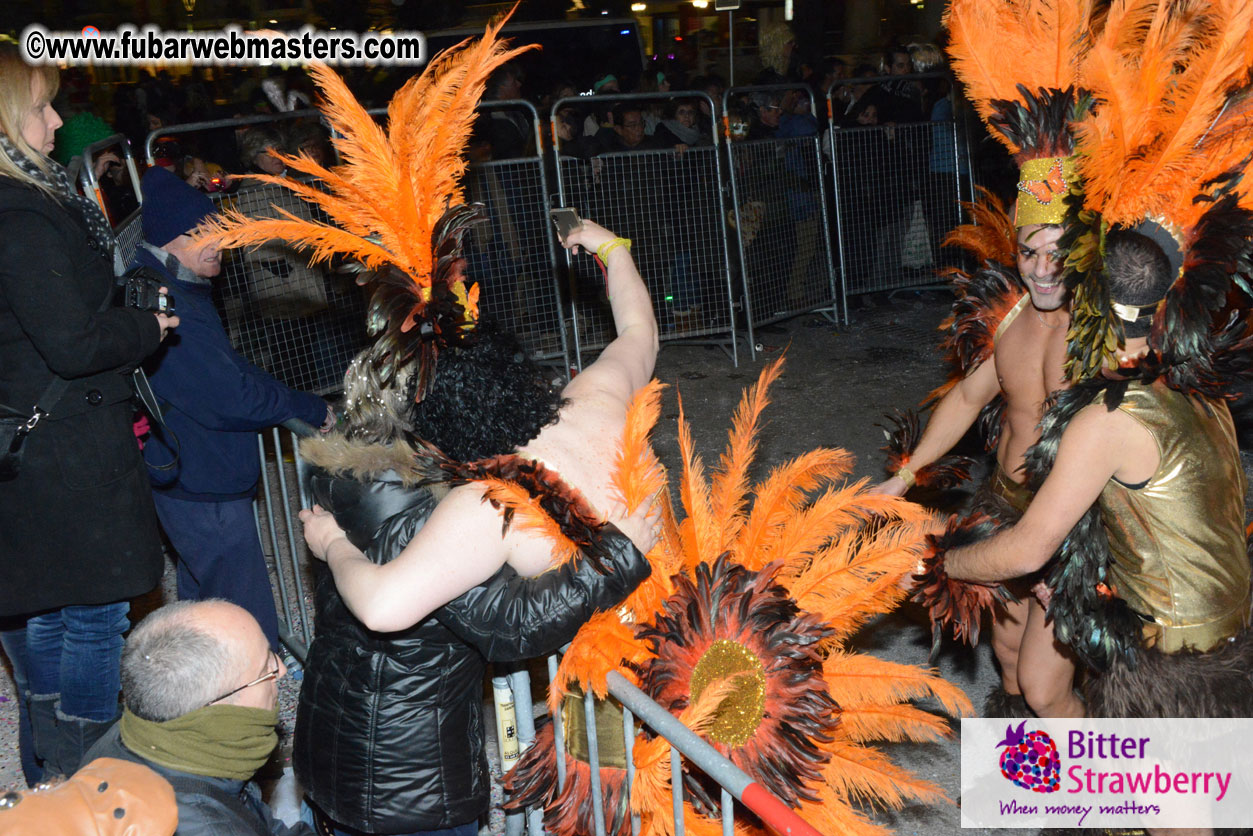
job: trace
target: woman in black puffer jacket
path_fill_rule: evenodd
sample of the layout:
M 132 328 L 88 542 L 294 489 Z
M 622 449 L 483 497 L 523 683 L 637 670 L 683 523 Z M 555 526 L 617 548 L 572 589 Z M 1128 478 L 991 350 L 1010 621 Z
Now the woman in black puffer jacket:
M 615 606 L 648 575 L 649 565 L 628 538 L 609 526 L 602 534 L 612 574 L 600 574 L 582 559 L 535 578 L 521 578 L 509 567 L 404 632 L 382 634 L 369 631 L 346 608 L 325 565 L 317 564 L 317 633 L 310 651 L 300 696 L 293 759 L 296 775 L 314 805 L 344 833 L 412 833 L 439 829 L 474 835 L 488 806 L 489 782 L 483 735 L 483 684 L 487 662 L 541 657 L 565 644 L 594 612 Z M 430 490 L 413 486 L 397 475 L 413 468 L 413 450 L 400 443 L 387 446 L 354 443 L 338 436 L 302 446 L 302 453 L 317 465 L 311 487 L 318 504 L 332 511 L 352 542 L 377 563 L 392 559 L 423 525 L 438 500 Z

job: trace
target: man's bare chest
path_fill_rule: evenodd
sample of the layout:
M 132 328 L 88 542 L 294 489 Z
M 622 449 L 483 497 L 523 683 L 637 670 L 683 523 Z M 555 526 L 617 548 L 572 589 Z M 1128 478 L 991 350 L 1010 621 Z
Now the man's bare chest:
M 1064 324 L 1054 327 L 1033 321 L 1034 309 L 1028 309 L 1002 334 L 995 347 L 995 359 L 998 379 L 1011 411 L 1032 411 L 1038 415 L 1044 400 L 1052 392 L 1066 386 L 1064 367 L 1066 348 Z

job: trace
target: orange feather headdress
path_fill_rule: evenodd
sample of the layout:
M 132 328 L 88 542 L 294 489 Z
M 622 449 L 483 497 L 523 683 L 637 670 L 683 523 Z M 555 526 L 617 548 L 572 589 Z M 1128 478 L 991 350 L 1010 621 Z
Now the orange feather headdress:
M 1173 386 L 1201 391 L 1215 388 L 1211 367 L 1213 316 L 1225 307 L 1232 280 L 1245 288 L 1250 264 L 1248 238 L 1253 226 L 1253 196 L 1245 179 L 1253 174 L 1253 110 L 1249 98 L 1253 59 L 1253 4 L 1240 0 L 1116 0 L 1110 5 L 1104 26 L 1080 68 L 1081 82 L 1095 99 L 1094 110 L 1075 126 L 1080 172 L 1085 183 L 1084 224 L 1068 243 L 1075 290 L 1070 355 L 1072 379 L 1095 374 L 1122 339 L 1122 321 L 1153 318 L 1150 344 Z M 1105 232 L 1117 228 L 1136 230 L 1158 244 L 1178 275 L 1162 304 L 1125 307 L 1110 299 L 1103 274 Z
M 947 733 L 947 720 L 909 704 L 914 698 L 934 698 L 952 715 L 971 710 L 963 692 L 927 670 L 878 659 L 848 647 L 849 639 L 868 619 L 893 609 L 905 595 L 899 584 L 917 563 L 932 517 L 920 507 L 895 497 L 868 493 L 865 481 L 843 483 L 853 459 L 845 450 L 815 449 L 777 467 L 754 486 L 749 478 L 768 387 L 781 371 L 779 362 L 768 365 L 738 405 L 726 452 L 707 475 L 680 409 L 679 442 L 683 464 L 676 488 L 685 516 L 680 520 L 666 490 L 661 492 L 661 538 L 649 556 L 654 571 L 614 612 L 600 613 L 580 630 L 562 660 L 549 699 L 568 721 L 582 719 L 581 693 L 607 697 L 607 672 L 619 671 L 821 831 L 828 833 L 885 833 L 857 807 L 861 801 L 896 808 L 908 801 L 942 799 L 939 789 L 894 764 L 873 742 L 934 739 Z M 622 714 L 612 720 L 598 713 L 605 832 L 613 836 L 630 833 L 630 812 L 640 814 L 642 836 L 671 836 L 673 821 L 667 741 L 641 730 L 631 753 L 636 772 L 627 804 L 625 754 L 610 741 L 622 737 Z M 594 833 L 592 776 L 578 733 L 567 728 L 564 752 L 557 749 L 551 724 L 507 777 L 511 808 L 543 803 L 546 828 L 560 836 Z M 654 384 L 636 396 L 613 481 L 628 509 L 650 500 L 665 481 L 645 437 L 659 415 L 660 386 Z M 685 774 L 685 832 L 713 835 L 719 831 L 717 789 L 693 772 Z M 764 836 L 766 831 L 753 819 L 735 823 L 740 836 Z M 558 758 L 567 768 L 564 789 L 555 785 Z
M 968 96 L 997 139 L 1007 146 L 1021 168 L 1015 224 L 1019 227 L 1037 223 L 1056 224 L 1066 220 L 1068 195 L 1078 189 L 1069 123 L 1080 117 L 1087 101 L 1078 91 L 1077 66 L 1091 43 L 1093 0 L 953 0 L 944 18 L 950 34 L 949 51 L 956 74 L 966 86 Z
M 390 101 L 385 131 L 357 101 L 338 74 L 323 64 L 310 67 L 322 95 L 321 109 L 332 128 L 342 165 L 327 169 L 306 156 L 280 156 L 289 169 L 320 181 L 321 186 L 289 178 L 258 175 L 253 180 L 285 188 L 323 210 L 334 224 L 302 219 L 279 208 L 277 218 L 250 218 L 230 209 L 200 235 L 224 247 L 256 246 L 277 239 L 309 249 L 311 264 L 340 258 L 359 262 L 367 270 L 358 283 L 376 282 L 366 327 L 378 339 L 366 358 L 381 385 L 390 385 L 399 369 L 418 359 L 416 398 L 420 400 L 430 386 L 439 345 L 458 342 L 477 317 L 478 286 L 467 286 L 460 243 L 469 226 L 481 218 L 480 208 L 464 206 L 461 181 L 467 166 L 462 154 L 473 127 L 475 111 L 491 72 L 532 46 L 513 49 L 497 37 L 508 16 L 490 23 L 482 39 L 461 43 L 437 55 L 423 73 L 407 82 Z

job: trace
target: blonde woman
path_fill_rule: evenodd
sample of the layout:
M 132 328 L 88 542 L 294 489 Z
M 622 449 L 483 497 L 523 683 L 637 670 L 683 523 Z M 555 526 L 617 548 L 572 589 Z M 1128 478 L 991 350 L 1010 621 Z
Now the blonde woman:
M 56 68 L 26 66 L 13 43 L 0 44 L 0 358 L 0 416 L 39 418 L 21 440 L 21 462 L 0 481 L 0 618 L 7 618 L 4 643 L 29 709 L 34 741 L 24 734 L 23 759 L 28 779 L 74 772 L 84 752 L 118 715 L 119 663 L 130 598 L 153 589 L 162 574 L 162 554 L 148 481 L 132 429 L 131 391 L 127 373 L 157 348 L 177 317 L 109 305 L 114 285 L 112 230 L 98 206 L 74 192 L 64 169 L 49 158 L 61 119 L 50 104 L 59 87 Z

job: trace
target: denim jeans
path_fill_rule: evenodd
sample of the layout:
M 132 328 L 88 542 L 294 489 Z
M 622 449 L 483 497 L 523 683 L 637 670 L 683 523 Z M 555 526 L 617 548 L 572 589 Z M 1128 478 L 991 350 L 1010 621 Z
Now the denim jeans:
M 59 694 L 59 712 L 69 717 L 100 722 L 112 721 L 117 715 L 120 686 L 120 660 L 124 633 L 128 628 L 129 601 L 110 604 L 68 607 L 29 618 L 26 629 L 26 673 L 29 693 L 37 696 Z
M 19 755 L 24 778 L 28 786 L 33 786 L 43 780 L 43 770 L 35 757 L 28 703 L 26 695 L 29 689 L 26 672 L 26 637 L 24 620 L 11 623 L 5 619 L 0 625 L 0 643 L 11 664 L 15 689 L 15 698 L 19 714 Z

